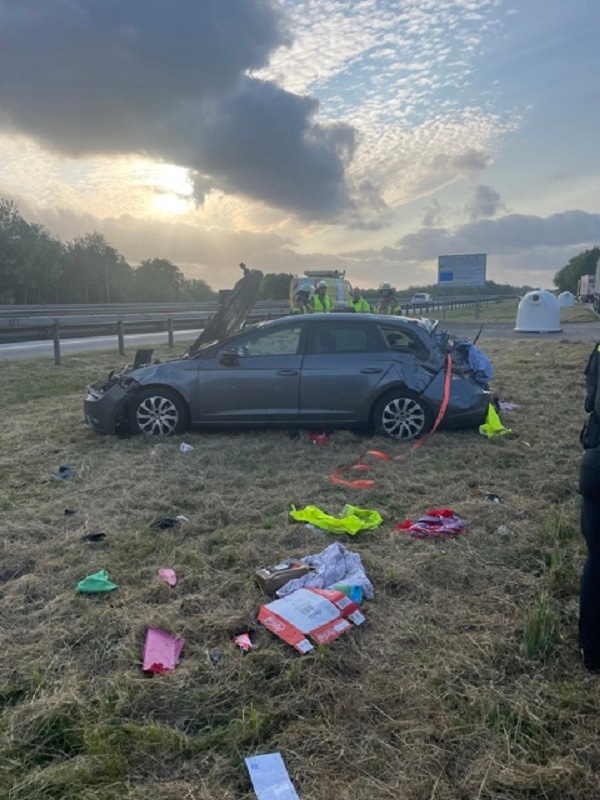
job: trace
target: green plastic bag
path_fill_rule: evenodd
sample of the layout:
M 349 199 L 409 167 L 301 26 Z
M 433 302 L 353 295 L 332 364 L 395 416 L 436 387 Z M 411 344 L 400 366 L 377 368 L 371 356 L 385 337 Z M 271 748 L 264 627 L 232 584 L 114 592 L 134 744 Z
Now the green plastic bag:
M 94 593 L 111 591 L 119 587 L 110 581 L 107 570 L 102 570 L 89 576 L 88 576 L 77 584 L 77 591 L 83 593 Z
M 384 521 L 378 511 L 346 505 L 340 517 L 333 517 L 315 506 L 310 505 L 298 511 L 293 505 L 289 515 L 295 520 L 307 522 L 319 528 L 335 533 L 345 533 L 354 535 L 363 530 L 374 529 Z
M 487 415 L 485 424 L 481 425 L 479 429 L 480 433 L 487 436 L 490 438 L 497 435 L 501 435 L 511 433 L 511 430 L 503 425 L 493 405 L 489 404 L 488 407 Z

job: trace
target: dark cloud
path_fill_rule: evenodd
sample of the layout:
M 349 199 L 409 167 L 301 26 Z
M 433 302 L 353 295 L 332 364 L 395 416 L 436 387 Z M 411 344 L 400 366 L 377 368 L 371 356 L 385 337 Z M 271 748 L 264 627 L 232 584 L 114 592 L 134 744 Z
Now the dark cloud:
M 483 217 L 494 217 L 503 206 L 500 195 L 491 187 L 482 185 L 478 185 L 474 191 L 468 209 L 470 220 L 473 222 Z
M 496 220 L 481 220 L 461 226 L 453 231 L 443 228 L 424 228 L 416 233 L 404 236 L 397 244 L 400 257 L 417 261 L 436 258 L 441 254 L 453 254 L 485 252 L 491 254 L 510 254 L 538 247 L 556 248 L 574 245 L 583 246 L 600 242 L 600 215 L 574 210 L 555 214 L 545 218 L 533 216 L 510 214 Z
M 434 167 L 440 171 L 447 171 L 456 172 L 468 177 L 473 177 L 491 165 L 493 160 L 490 154 L 485 151 L 471 148 L 457 155 L 449 155 L 443 154 L 436 157 L 434 161 Z
M 199 203 L 211 189 L 245 194 L 277 206 L 289 208 L 306 217 L 331 218 L 352 205 L 345 179 L 345 167 L 354 154 L 355 131 L 345 124 L 324 126 L 315 122 L 318 101 L 289 93 L 272 83 L 248 77 L 248 72 L 265 66 L 273 49 L 288 44 L 284 18 L 274 0 L 75 0 L 0 0 L 0 127 L 20 131 L 67 155 L 137 153 L 189 167 L 202 177 L 195 178 Z

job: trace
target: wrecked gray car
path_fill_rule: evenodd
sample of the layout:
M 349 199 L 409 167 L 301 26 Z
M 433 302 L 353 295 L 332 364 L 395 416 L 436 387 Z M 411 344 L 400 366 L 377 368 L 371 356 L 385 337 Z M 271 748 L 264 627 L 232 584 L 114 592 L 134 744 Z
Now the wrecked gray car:
M 181 433 L 189 427 L 201 428 L 245 427 L 364 428 L 403 441 L 421 437 L 432 428 L 443 399 L 447 336 L 436 333 L 435 323 L 398 317 L 347 313 L 287 317 L 265 322 L 211 341 L 216 329 L 201 337 L 183 357 L 160 364 L 147 364 L 110 377 L 106 383 L 89 386 L 83 409 L 87 427 L 109 433 L 128 431 L 163 436 Z M 490 398 L 486 383 L 476 380 L 471 364 L 457 352 L 453 364 L 449 402 L 443 422 L 444 427 L 476 427 L 484 422 Z M 241 323 L 241 311 L 227 328 Z

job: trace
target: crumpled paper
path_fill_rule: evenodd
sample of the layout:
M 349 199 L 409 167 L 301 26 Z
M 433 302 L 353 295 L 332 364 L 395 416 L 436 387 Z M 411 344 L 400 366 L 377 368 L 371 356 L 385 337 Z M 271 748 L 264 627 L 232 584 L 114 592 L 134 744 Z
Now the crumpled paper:
M 365 571 L 359 554 L 348 550 L 345 546 L 338 542 L 335 542 L 320 553 L 307 556 L 298 560 L 315 568 L 316 569 L 299 578 L 291 580 L 276 592 L 278 597 L 284 597 L 301 588 L 327 589 L 337 584 L 342 584 L 362 587 L 365 599 L 372 599 L 374 595 L 374 588 Z

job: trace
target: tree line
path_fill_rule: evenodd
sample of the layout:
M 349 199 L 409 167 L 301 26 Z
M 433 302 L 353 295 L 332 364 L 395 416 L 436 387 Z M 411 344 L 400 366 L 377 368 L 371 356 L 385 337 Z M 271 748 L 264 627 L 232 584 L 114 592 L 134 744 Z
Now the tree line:
M 578 280 L 585 275 L 595 275 L 597 263 L 600 258 L 600 246 L 596 246 L 588 250 L 584 251 L 573 257 L 569 261 L 562 269 L 557 272 L 554 278 L 554 284 L 560 292 L 568 291 L 576 295 Z
M 180 268 L 167 259 L 157 258 L 147 259 L 134 267 L 98 232 L 88 233 L 65 243 L 54 237 L 43 225 L 27 222 L 12 201 L 0 198 L 0 304 L 49 304 L 64 303 L 89 304 L 135 302 L 158 302 L 199 301 L 216 299 L 217 294 L 203 279 L 186 279 Z

